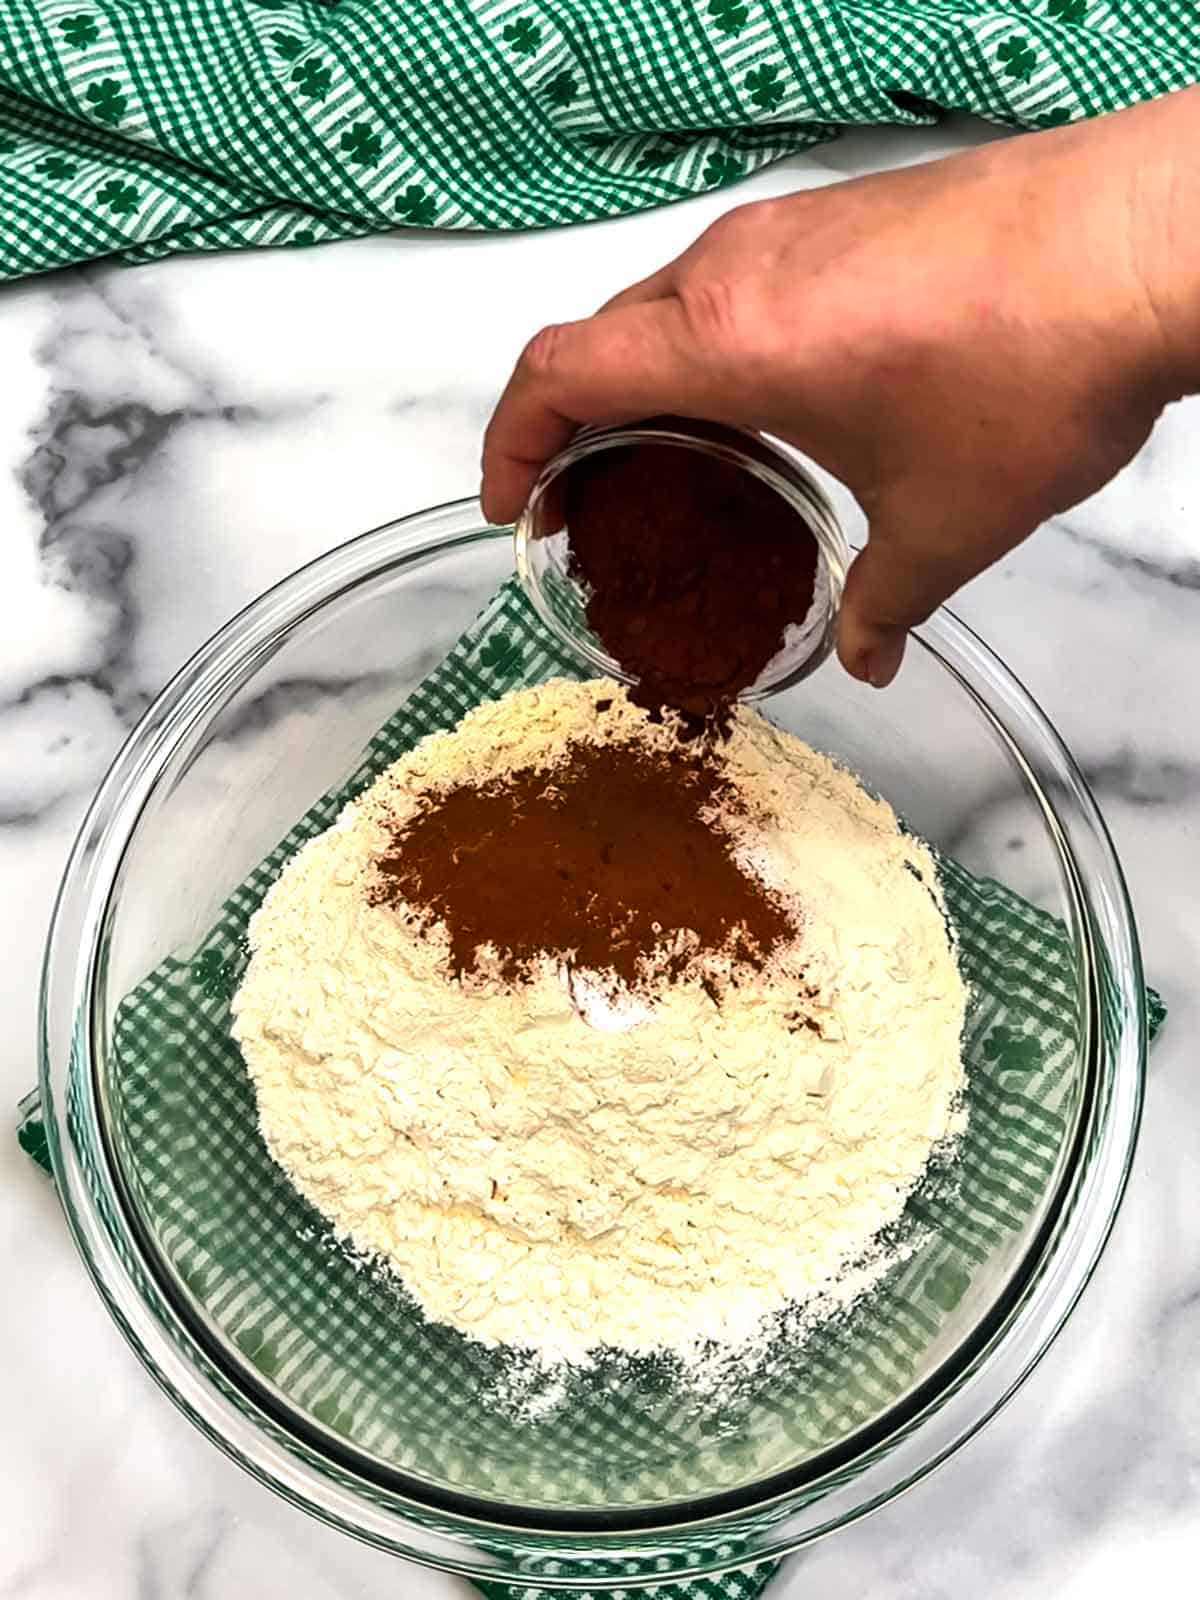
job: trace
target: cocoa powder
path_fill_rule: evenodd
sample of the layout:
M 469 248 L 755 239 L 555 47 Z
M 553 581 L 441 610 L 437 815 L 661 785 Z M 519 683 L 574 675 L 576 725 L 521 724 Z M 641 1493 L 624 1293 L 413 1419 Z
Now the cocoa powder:
M 671 707 L 720 726 L 739 693 L 755 682 L 782 645 L 787 626 L 804 621 L 813 599 L 818 553 L 812 530 L 776 491 L 737 466 L 690 448 L 654 443 L 603 450 L 584 458 L 569 469 L 563 498 L 572 572 L 587 591 L 586 615 L 593 632 L 636 683 L 634 699 L 650 708 Z
M 728 963 L 761 963 L 796 931 L 785 910 L 734 861 L 732 840 L 712 814 L 733 804 L 717 760 L 688 752 L 667 753 L 635 744 L 576 744 L 567 761 L 550 768 L 522 769 L 493 782 L 433 792 L 377 862 L 372 900 L 397 905 L 421 921 L 434 920 L 448 930 L 452 972 L 460 978 L 486 970 L 519 983 L 545 955 L 634 988 L 696 972 L 705 955 L 719 954 Z

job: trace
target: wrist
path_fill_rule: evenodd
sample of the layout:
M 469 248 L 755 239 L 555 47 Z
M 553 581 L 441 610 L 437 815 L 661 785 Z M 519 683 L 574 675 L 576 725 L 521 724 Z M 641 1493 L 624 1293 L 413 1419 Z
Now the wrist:
M 1130 262 L 1140 302 L 1141 339 L 1139 357 L 1148 381 L 1166 402 L 1200 390 L 1200 181 L 1194 152 L 1200 136 L 1200 89 L 1192 88 L 1163 97 L 1129 114 L 1139 120 L 1138 137 L 1130 141 L 1130 159 L 1125 173 L 1130 221 Z

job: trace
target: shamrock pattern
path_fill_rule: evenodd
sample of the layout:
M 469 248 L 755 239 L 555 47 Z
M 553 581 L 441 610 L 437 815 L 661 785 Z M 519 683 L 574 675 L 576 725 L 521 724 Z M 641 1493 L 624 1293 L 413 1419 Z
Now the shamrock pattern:
M 77 49 L 85 49 L 99 39 L 100 31 L 96 18 L 87 12 L 60 19 L 59 28 L 66 42 Z
M 44 1121 L 39 1117 L 29 1117 L 20 1124 L 17 1131 L 18 1144 L 26 1154 L 48 1173 L 52 1173 L 53 1167 Z
M 985 1059 L 998 1066 L 1001 1070 L 1027 1072 L 1037 1069 L 1041 1064 L 1041 1047 L 1036 1037 L 1004 1024 L 997 1024 L 989 1032 L 982 1045 L 982 1053 Z
M 433 226 L 436 215 L 436 204 L 423 185 L 413 183 L 403 190 L 397 199 L 396 210 L 402 220 L 414 226 Z
M 1016 35 L 1000 44 L 997 51 L 997 57 L 1004 66 L 1005 76 L 1025 83 L 1031 79 L 1036 60 L 1035 53 L 1024 36 Z
M 377 164 L 382 154 L 382 140 L 380 135 L 373 131 L 371 124 L 367 122 L 357 122 L 347 131 L 342 134 L 339 143 L 339 147 L 349 160 L 359 165 L 372 166 Z
M 134 185 L 118 178 L 110 178 L 96 194 L 96 202 L 119 216 L 129 216 L 137 210 L 140 203 L 138 192 Z
M 709 157 L 704 170 L 705 181 L 711 186 L 719 186 L 733 182 L 742 175 L 743 170 L 741 165 L 733 156 L 723 153 L 714 153 Z
M 943 102 L 1037 129 L 1051 129 L 1164 92 L 1200 75 L 1200 46 L 1174 18 L 1184 7 L 1119 5 L 1125 26 L 1111 32 L 1100 0 L 1028 0 L 1006 7 L 991 0 L 915 0 L 842 7 L 837 0 L 814 0 L 782 49 L 783 10 L 758 0 L 689 0 L 677 6 L 640 5 L 635 26 L 624 0 L 587 0 L 594 27 L 560 29 L 577 11 L 530 0 L 480 8 L 477 0 L 372 0 L 369 7 L 329 0 L 248 0 L 206 8 L 204 35 L 173 25 L 173 7 L 100 0 L 12 0 L 28 53 L 11 88 L 28 98 L 37 133 L 10 114 L 0 135 L 5 234 L 17 234 L 21 249 L 0 248 L 0 277 L 59 266 L 100 253 L 95 233 L 70 223 L 71 208 L 112 219 L 137 214 L 140 259 L 219 240 L 232 247 L 331 239 L 389 226 L 515 229 L 610 216 L 674 196 L 730 184 L 846 123 L 933 118 Z M 235 172 L 224 134 L 255 121 Z M 98 161 L 96 134 L 124 136 L 121 155 Z M 106 186 L 109 165 L 135 195 Z M 952 86 L 936 63 L 956 63 Z M 392 70 L 403 37 L 404 73 Z
M 495 677 L 504 680 L 511 680 L 519 671 L 523 664 L 524 654 L 522 645 L 505 632 L 499 629 L 486 639 L 480 651 L 479 659 L 481 666 Z
M 943 1262 L 930 1274 L 923 1285 L 924 1293 L 942 1310 L 949 1313 L 957 1306 L 970 1284 L 970 1277 L 965 1268 L 954 1262 Z
M 74 177 L 78 169 L 74 162 L 58 154 L 51 154 L 43 159 L 38 166 L 38 170 L 48 178 L 54 181 L 64 181 Z
M 741 0 L 711 0 L 706 10 L 719 31 L 727 35 L 736 36 L 745 26 L 749 16 L 748 6 Z
M 558 108 L 567 108 L 578 96 L 578 84 L 573 69 L 565 68 L 546 80 L 542 87 L 546 98 L 551 105 Z
M 775 111 L 784 99 L 785 91 L 784 86 L 780 80 L 780 69 L 776 64 L 767 63 L 748 72 L 744 80 L 744 86 L 752 103 L 764 111 Z
M 641 152 L 638 157 L 636 164 L 638 169 L 651 169 L 663 166 L 674 160 L 678 153 L 677 149 L 666 147 L 652 147 Z
M 524 57 L 533 56 L 540 46 L 542 35 L 540 25 L 530 17 L 522 17 L 511 23 L 506 24 L 502 31 L 502 36 L 514 54 Z
M 320 58 L 311 58 L 296 67 L 291 75 L 292 81 L 296 83 L 302 95 L 312 100 L 323 100 L 329 93 L 332 83 L 332 74 L 330 69 Z
M 243 963 L 223 957 L 218 949 L 208 948 L 192 963 L 192 973 L 203 994 L 208 998 L 223 1001 L 229 1001 L 237 989 L 240 980 Z
M 109 126 L 115 126 L 123 119 L 127 106 L 126 97 L 117 79 L 106 77 L 86 87 L 85 97 L 93 109 L 93 114 L 97 120 Z

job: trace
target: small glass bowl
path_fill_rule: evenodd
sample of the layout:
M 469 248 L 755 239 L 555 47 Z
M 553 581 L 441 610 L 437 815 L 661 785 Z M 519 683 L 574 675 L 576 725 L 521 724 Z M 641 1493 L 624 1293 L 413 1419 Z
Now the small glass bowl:
M 812 603 L 803 622 L 787 628 L 781 649 L 738 698 L 753 703 L 794 685 L 815 671 L 829 656 L 835 643 L 836 621 L 849 560 L 849 547 L 830 500 L 796 454 L 750 430 L 676 418 L 657 418 L 636 425 L 583 430 L 545 466 L 514 529 L 515 563 L 520 579 L 536 612 L 561 641 L 598 673 L 628 684 L 634 681 L 628 671 L 608 653 L 586 622 L 587 591 L 571 571 L 569 529 L 564 518 L 562 489 L 565 476 L 579 461 L 599 453 L 644 445 L 669 446 L 692 451 L 734 466 L 777 492 L 811 531 L 818 551 Z

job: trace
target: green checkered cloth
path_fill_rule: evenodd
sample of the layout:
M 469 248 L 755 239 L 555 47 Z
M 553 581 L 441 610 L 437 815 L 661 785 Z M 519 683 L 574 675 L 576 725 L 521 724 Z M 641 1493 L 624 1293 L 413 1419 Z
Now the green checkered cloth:
M 648 208 L 722 185 L 853 124 L 934 122 L 942 111 L 968 111 L 1010 127 L 1041 128 L 1113 110 L 1192 83 L 1200 74 L 1200 7 L 1190 0 L 767 0 L 0 0 L 0 278 L 108 256 L 139 263 L 184 250 L 315 243 L 406 226 L 506 230 L 576 222 Z
M 656 1585 L 642 1585 L 635 1588 L 598 1591 L 588 1591 L 585 1587 L 573 1592 L 577 1600 L 648 1600 L 652 1595 L 654 1600 L 757 1600 L 779 1567 L 779 1561 L 766 1561 L 747 1569 L 735 1569 L 714 1577 L 700 1577 Z M 552 1592 L 535 1587 L 496 1582 L 480 1581 L 476 1585 L 489 1600 L 553 1600 Z
M 247 922 L 291 855 L 333 822 L 346 802 L 426 734 L 456 725 L 469 708 L 513 688 L 582 672 L 539 621 L 513 579 L 375 737 L 348 783 L 319 801 L 225 902 L 212 929 L 196 947 L 168 957 L 120 1003 L 113 1023 L 109 1085 L 112 1133 L 131 1190 L 162 1254 L 208 1316 L 258 1373 L 316 1422 L 397 1469 L 475 1496 L 551 1509 L 635 1506 L 734 1490 L 843 1438 L 902 1396 L 936 1344 L 952 1343 L 972 1316 L 969 1291 L 980 1265 L 1017 1238 L 1052 1183 L 1072 1122 L 1078 993 L 1073 948 L 1061 924 L 1000 885 L 943 861 L 942 878 L 972 994 L 966 1031 L 969 1128 L 954 1162 L 933 1170 L 911 1198 L 894 1240 L 910 1247 L 903 1261 L 853 1310 L 798 1342 L 782 1337 L 769 1362 L 700 1404 L 668 1361 L 605 1357 L 595 1371 L 574 1375 L 560 1404 L 523 1420 L 514 1387 L 530 1380 L 511 1357 L 426 1321 L 393 1278 L 355 1262 L 272 1162 L 258 1133 L 253 1089 L 229 1030 L 230 1002 L 245 966 Z M 753 1600 L 774 1569 L 769 1563 L 717 1579 L 678 1582 L 679 1600 Z M 692 1562 L 677 1552 L 631 1567 L 630 1583 L 660 1583 Z M 35 1099 L 24 1108 L 21 1140 L 31 1155 L 49 1165 Z M 705 1551 L 715 1562 L 744 1550 L 737 1524 L 724 1524 Z M 583 1586 L 595 1568 L 581 1558 L 563 1572 Z M 506 1585 L 489 1585 L 489 1595 L 512 1600 Z M 546 1573 L 530 1556 L 529 1584 Z M 1164 1013 L 1151 994 L 1152 1026 Z

